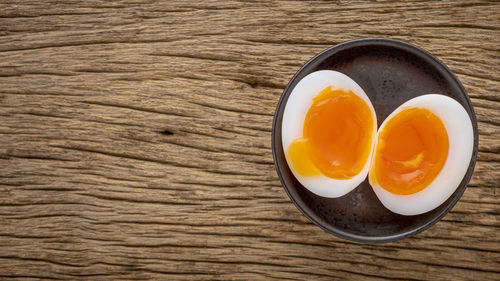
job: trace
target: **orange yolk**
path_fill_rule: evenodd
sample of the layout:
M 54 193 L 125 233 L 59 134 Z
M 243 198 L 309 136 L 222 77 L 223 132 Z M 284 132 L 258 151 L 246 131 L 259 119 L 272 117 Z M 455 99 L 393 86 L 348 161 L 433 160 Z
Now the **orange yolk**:
M 402 111 L 389 120 L 384 128 L 379 134 L 372 171 L 370 173 L 370 181 L 378 182 L 381 187 L 392 193 L 402 195 L 413 194 L 427 187 L 436 177 L 441 170 L 447 158 L 449 146 L 448 134 L 440 118 L 425 108 L 410 108 Z M 375 174 L 371 175 L 374 169 Z
M 293 141 L 288 150 L 288 154 L 294 168 L 301 176 L 313 176 L 321 174 L 334 179 L 348 179 L 360 173 L 369 157 L 374 129 L 374 121 L 373 114 L 366 102 L 351 91 L 347 92 L 341 89 L 333 90 L 329 86 L 313 98 L 313 103 L 305 116 L 303 131 L 303 137 Z

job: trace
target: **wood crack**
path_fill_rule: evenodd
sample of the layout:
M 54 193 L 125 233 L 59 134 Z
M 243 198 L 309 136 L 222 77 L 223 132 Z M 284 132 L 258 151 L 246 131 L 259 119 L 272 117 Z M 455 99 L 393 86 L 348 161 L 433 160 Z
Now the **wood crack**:
M 87 152 L 101 154 L 107 156 L 136 160 L 149 162 L 161 164 L 171 165 L 184 168 L 194 168 L 198 169 L 203 167 L 193 165 L 177 163 L 176 162 L 156 159 L 148 158 L 134 155 L 130 155 L 121 153 L 106 151 L 95 149 L 90 148 L 78 147 L 59 145 L 49 145 L 52 147 L 83 152 Z
M 148 39 L 150 40 L 129 40 L 125 41 L 121 40 L 100 40 L 79 42 L 59 43 L 54 43 L 54 42 L 35 45 L 36 46 L 23 47 L 19 46 L 15 47 L 0 47 L 0 53 L 19 51 L 36 50 L 52 48 L 71 47 L 77 47 L 95 45 L 120 44 L 118 43 L 129 44 L 133 44 L 156 43 L 165 43 L 174 42 L 182 39 L 174 40 Z
M 272 114 L 264 113 L 253 111 L 237 108 L 231 108 L 219 105 L 212 104 L 200 102 L 198 101 L 190 101 L 190 103 L 201 106 L 213 109 L 229 112 L 243 114 L 247 114 L 263 116 L 271 117 L 275 115 Z
M 80 101 L 81 103 L 93 105 L 97 105 L 111 107 L 119 108 L 123 109 L 127 109 L 144 112 L 149 113 L 161 114 L 180 117 L 186 117 L 191 118 L 198 117 L 196 116 L 195 116 L 178 112 L 171 112 L 161 111 L 149 108 L 145 108 L 129 105 L 112 103 L 93 101 Z

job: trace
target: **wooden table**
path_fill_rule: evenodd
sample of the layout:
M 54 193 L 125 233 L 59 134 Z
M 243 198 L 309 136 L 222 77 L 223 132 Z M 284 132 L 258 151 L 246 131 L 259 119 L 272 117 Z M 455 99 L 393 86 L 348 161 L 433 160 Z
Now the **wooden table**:
M 406 1 L 359 2 L 237 1 L 119 1 L 6 1 L 0 3 L 0 279 L 87 279 L 272 280 L 359 280 L 398 279 L 500 280 L 500 66 L 500 3 L 495 1 L 456 1 L 434 2 Z M 443 220 L 417 236 L 397 242 L 377 245 L 357 244 L 326 233 L 303 216 L 288 198 L 276 175 L 271 150 L 271 125 L 276 104 L 286 84 L 301 65 L 323 49 L 343 41 L 365 37 L 383 37 L 404 40 L 428 50 L 451 68 L 465 86 L 476 110 L 480 136 L 478 161 L 473 178 L 461 200 Z

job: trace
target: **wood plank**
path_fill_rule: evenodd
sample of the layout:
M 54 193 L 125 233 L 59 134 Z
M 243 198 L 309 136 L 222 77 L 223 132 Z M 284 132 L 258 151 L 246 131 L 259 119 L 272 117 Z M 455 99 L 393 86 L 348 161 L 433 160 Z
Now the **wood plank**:
M 0 2 L 0 279 L 61 279 L 294 280 L 314 279 L 323 280 L 500 280 L 500 141 L 500 82 L 499 75 L 500 4 L 495 1 L 244 1 L 170 1 L 163 3 L 152 1 L 7 1 Z M 273 163 L 270 140 L 273 114 L 281 92 L 299 67 L 318 52 L 339 42 L 364 37 L 386 37 L 408 41 L 429 51 L 449 66 L 469 93 L 477 115 L 480 137 L 478 161 L 471 183 L 458 204 L 441 222 L 413 238 L 379 245 L 358 244 L 330 236 L 306 219 L 291 203 L 278 180 Z

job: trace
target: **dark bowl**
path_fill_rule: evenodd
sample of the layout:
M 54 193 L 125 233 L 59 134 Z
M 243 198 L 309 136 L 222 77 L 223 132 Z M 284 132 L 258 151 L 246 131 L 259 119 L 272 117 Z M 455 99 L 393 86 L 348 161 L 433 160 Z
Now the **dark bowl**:
M 276 169 L 280 179 L 288 195 L 302 213 L 312 221 L 326 231 L 343 238 L 359 242 L 387 242 L 397 240 L 414 235 L 428 228 L 445 216 L 461 197 L 473 173 L 478 149 L 478 137 L 476 117 L 468 95 L 459 81 L 445 65 L 429 53 L 410 44 L 395 40 L 370 38 L 345 42 L 327 49 L 310 60 L 293 77 L 285 89 L 278 103 L 273 123 L 272 146 Z M 416 216 L 405 216 L 393 213 L 384 207 L 371 188 L 367 179 L 351 192 L 339 198 L 324 198 L 311 193 L 298 182 L 291 172 L 285 158 L 281 140 L 281 126 L 284 109 L 290 94 L 295 86 L 304 76 L 318 70 L 336 70 L 349 76 L 362 87 L 371 100 L 375 109 L 379 126 L 390 113 L 407 100 L 424 94 L 435 93 L 446 95 L 458 101 L 468 113 L 472 122 L 474 134 L 474 145 L 472 157 L 466 174 L 456 191 L 442 204 L 431 211 Z

